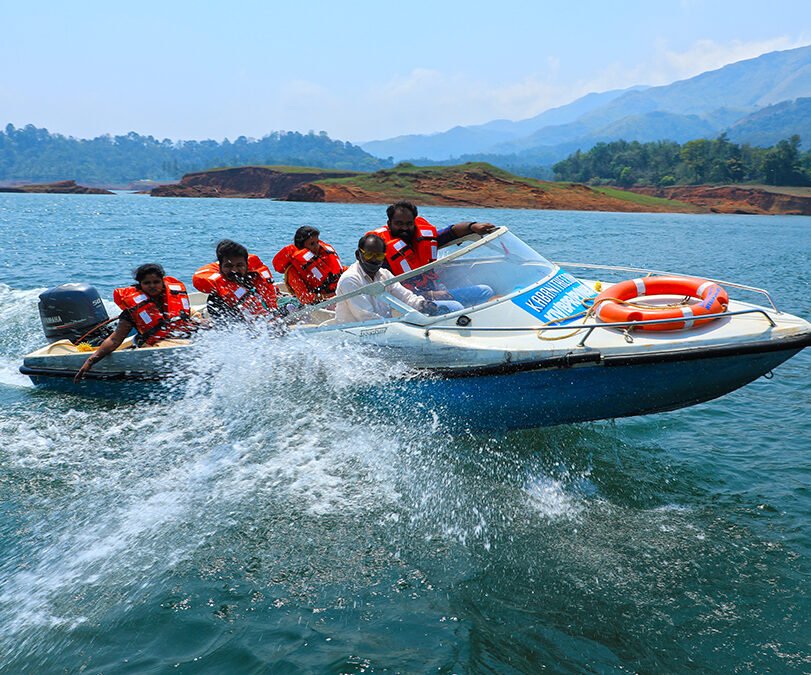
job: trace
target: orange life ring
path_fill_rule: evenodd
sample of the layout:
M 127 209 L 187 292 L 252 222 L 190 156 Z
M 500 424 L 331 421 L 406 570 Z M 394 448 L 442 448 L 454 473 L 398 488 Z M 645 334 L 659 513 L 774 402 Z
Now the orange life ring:
M 724 313 L 729 303 L 728 293 L 716 283 L 702 279 L 679 277 L 647 277 L 623 281 L 604 290 L 596 298 L 594 304 L 596 317 L 601 321 L 614 322 L 645 321 L 659 319 L 685 318 L 684 322 L 639 325 L 638 329 L 657 331 L 663 331 L 687 329 L 707 323 L 714 319 L 699 319 L 700 316 Z M 628 301 L 638 297 L 655 295 L 671 295 L 690 296 L 701 301 L 697 303 L 675 307 L 645 308 L 622 304 L 615 301 Z

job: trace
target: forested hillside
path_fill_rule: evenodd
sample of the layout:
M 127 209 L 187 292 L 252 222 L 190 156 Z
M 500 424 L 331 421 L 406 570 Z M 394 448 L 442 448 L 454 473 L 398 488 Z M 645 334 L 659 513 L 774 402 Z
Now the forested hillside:
M 586 153 L 578 151 L 553 166 L 556 179 L 591 184 L 614 184 L 624 187 L 637 186 L 665 186 L 683 184 L 763 183 L 773 185 L 799 186 L 811 185 L 811 152 L 800 152 L 800 137 L 795 135 L 770 147 L 764 148 L 730 142 L 726 133 L 713 140 L 700 139 L 681 144 L 669 140 L 646 143 L 619 141 L 598 144 Z
M 45 182 L 72 179 L 84 184 L 107 185 L 123 184 L 142 179 L 159 180 L 175 180 L 187 173 L 216 167 L 254 164 L 288 165 L 371 171 L 390 166 L 390 162 L 373 157 L 357 146 L 331 139 L 324 133 L 275 132 L 260 139 L 250 139 L 242 136 L 233 141 L 183 141 L 159 140 L 132 132 L 122 136 L 101 136 L 91 139 L 79 139 L 51 133 L 46 129 L 29 125 L 18 129 L 9 123 L 0 133 L 0 181 Z

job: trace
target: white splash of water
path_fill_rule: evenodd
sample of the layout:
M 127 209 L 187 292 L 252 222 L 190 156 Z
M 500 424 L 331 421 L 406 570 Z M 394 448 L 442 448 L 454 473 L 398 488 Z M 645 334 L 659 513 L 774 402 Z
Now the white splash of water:
M 530 508 L 539 515 L 548 519 L 574 519 L 580 514 L 584 507 L 582 497 L 573 490 L 571 483 L 561 479 L 542 474 L 532 477 L 526 485 L 525 490 Z
M 21 290 L 12 288 L 5 284 L 0 283 L 0 385 L 23 386 L 31 386 L 28 379 L 19 373 L 22 355 L 45 343 L 37 310 L 38 296 L 44 289 Z
M 30 559 L 23 570 L 13 558 L 3 567 L 4 587 L 0 610 L 10 618 L 4 622 L 15 634 L 38 625 L 76 625 L 90 610 L 69 600 L 92 588 L 139 584 L 168 572 L 234 516 L 266 503 L 315 517 L 337 513 L 346 518 L 397 501 L 396 489 L 379 481 L 388 451 L 379 447 L 376 413 L 356 401 L 357 388 L 381 385 L 405 372 L 405 367 L 371 353 L 360 355 L 355 347 L 304 338 L 291 340 L 232 333 L 204 335 L 184 377 L 174 383 L 176 400 L 97 407 L 90 401 L 80 411 L 58 398 L 60 409 L 35 412 L 18 408 L 13 416 L 0 420 L 0 429 L 7 440 L 2 457 L 12 470 L 37 473 L 50 489 L 35 500 L 42 519 L 30 518 L 34 532 L 25 543 Z

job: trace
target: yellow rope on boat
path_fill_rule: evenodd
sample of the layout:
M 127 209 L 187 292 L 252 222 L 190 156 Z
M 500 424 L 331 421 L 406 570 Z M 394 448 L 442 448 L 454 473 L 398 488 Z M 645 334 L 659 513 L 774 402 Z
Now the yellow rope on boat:
M 542 324 L 542 327 L 538 329 L 537 334 L 538 339 L 545 341 L 556 341 L 566 339 L 572 337 L 585 329 L 583 328 L 577 328 L 568 334 L 552 337 L 546 337 L 543 335 L 544 327 L 553 325 L 570 320 L 576 319 L 582 316 L 585 322 L 594 314 L 597 306 L 596 302 L 589 306 L 585 303 L 597 297 L 597 296 L 584 299 L 581 304 L 588 309 L 565 317 L 551 320 Z M 683 306 L 689 303 L 690 296 L 685 296 L 681 301 L 677 303 L 658 305 L 652 305 L 645 303 L 627 301 L 616 298 L 607 297 L 602 299 L 600 303 L 608 301 L 616 302 L 617 304 L 624 305 L 640 309 L 659 310 L 665 310 Z M 595 283 L 595 290 L 599 291 L 603 284 L 599 281 Z M 627 330 L 632 328 L 630 325 Z

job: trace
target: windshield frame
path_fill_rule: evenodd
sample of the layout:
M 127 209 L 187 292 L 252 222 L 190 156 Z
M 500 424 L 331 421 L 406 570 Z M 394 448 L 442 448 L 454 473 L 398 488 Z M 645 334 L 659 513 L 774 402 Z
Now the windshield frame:
M 317 309 L 325 309 L 347 299 L 362 295 L 383 296 L 384 300 L 398 311 L 402 311 L 401 303 L 385 290 L 390 286 L 420 275 L 437 267 L 458 259 L 477 249 L 482 247 L 508 233 L 509 229 L 503 225 L 495 230 L 445 256 L 425 265 L 384 281 L 376 281 L 351 292 L 331 298 L 314 305 L 308 305 L 288 315 L 287 320 L 300 316 Z M 472 307 L 465 307 L 460 310 L 437 316 L 426 315 L 414 309 L 400 316 L 381 320 L 374 323 L 397 321 L 426 326 L 470 312 Z M 476 311 L 505 301 L 545 281 L 560 268 L 557 264 L 544 258 L 551 266 L 551 273 L 527 286 L 497 297 L 479 305 L 474 306 Z M 353 323 L 340 324 L 341 328 L 365 324 L 370 322 L 357 322 Z M 459 243 L 463 238 L 447 243 L 443 248 Z M 324 328 L 335 328 L 334 324 Z M 425 320 L 414 320 L 418 318 Z M 522 243 L 527 244 L 518 238 Z

